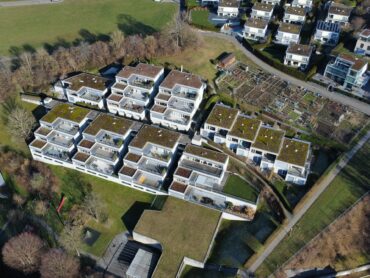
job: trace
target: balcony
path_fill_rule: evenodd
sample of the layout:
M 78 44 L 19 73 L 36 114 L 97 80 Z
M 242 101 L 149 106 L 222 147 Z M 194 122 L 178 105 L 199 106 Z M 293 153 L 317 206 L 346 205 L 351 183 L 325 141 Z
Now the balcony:
M 153 161 L 149 159 L 142 159 L 137 167 L 141 170 L 155 175 L 163 177 L 166 175 L 167 171 L 167 167 L 158 163 L 156 163 Z
M 66 151 L 60 149 L 52 145 L 48 144 L 44 150 L 43 149 L 43 154 L 46 156 L 63 161 L 68 161 L 69 159 L 69 153 Z
M 189 123 L 190 119 L 190 117 L 185 115 L 182 115 L 172 110 L 169 110 L 169 109 L 165 112 L 164 119 L 166 120 L 175 123 L 183 125 L 187 125 Z
M 143 105 L 137 104 L 133 101 L 128 99 L 126 99 L 121 103 L 120 108 L 120 109 L 125 110 L 132 111 L 130 112 L 138 113 L 140 114 L 144 112 L 145 108 L 145 106 Z
M 149 98 L 149 94 L 148 92 L 144 92 L 140 90 L 138 90 L 130 86 L 124 90 L 124 95 L 125 97 L 140 101 L 145 103 L 148 99 Z
M 203 164 L 189 160 L 185 159 L 183 159 L 180 164 L 181 167 L 187 168 L 191 170 L 198 171 L 196 172 L 202 173 L 219 178 L 222 176 L 223 170 L 218 168 L 213 167 Z
M 124 140 L 121 138 L 116 137 L 107 133 L 105 133 L 103 134 L 97 138 L 97 140 L 98 142 L 115 148 L 119 148 L 124 144 Z
M 60 120 L 58 120 L 58 121 L 54 127 L 55 130 L 62 132 L 67 134 L 74 135 L 79 132 L 79 127 L 76 125 L 66 121 Z
M 103 159 L 110 162 L 115 162 L 118 158 L 118 152 L 101 146 L 97 146 L 92 150 L 91 154 L 96 157 L 99 158 Z
M 133 180 L 138 185 L 140 185 L 151 188 L 158 189 L 161 187 L 162 183 L 162 179 L 157 177 L 151 176 L 144 173 L 139 170 L 136 173 Z
M 177 97 L 184 98 L 186 99 L 195 101 L 199 95 L 197 91 L 195 90 L 188 89 L 180 86 L 176 86 L 172 92 L 172 95 Z
M 172 153 L 168 151 L 154 146 L 148 145 L 144 148 L 143 152 L 144 156 L 155 159 L 163 161 L 167 163 L 169 162 L 172 156 Z
M 114 167 L 110 164 L 98 159 L 92 157 L 86 162 L 86 166 L 87 168 L 100 173 L 108 175 L 112 175 L 114 172 Z
M 221 193 L 223 190 L 223 186 L 217 179 L 206 176 L 196 173 L 192 175 L 191 175 L 189 183 L 190 183 L 190 185 L 208 190 L 213 192 L 217 192 Z
M 169 107 L 178 110 L 188 113 L 192 113 L 194 109 L 194 105 L 193 103 L 189 103 L 181 100 L 176 99 L 178 98 L 173 98 L 169 101 L 168 106 Z
M 136 76 L 134 76 L 128 80 L 128 82 L 130 85 L 142 88 L 149 90 L 154 86 L 154 81 L 146 79 L 143 79 Z
M 98 103 L 99 102 L 102 100 L 102 95 L 95 92 L 92 92 L 86 89 L 83 89 L 80 94 L 79 97 L 82 99 L 88 100 L 89 101 Z
M 64 136 L 54 131 L 49 135 L 47 137 L 47 141 L 49 142 L 57 145 L 68 149 L 73 146 L 73 137 L 69 136 Z

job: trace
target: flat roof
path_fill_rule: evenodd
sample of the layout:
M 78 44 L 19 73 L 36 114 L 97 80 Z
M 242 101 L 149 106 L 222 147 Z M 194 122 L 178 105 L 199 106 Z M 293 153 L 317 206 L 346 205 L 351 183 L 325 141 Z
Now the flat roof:
M 43 140 L 35 139 L 30 145 L 33 147 L 40 149 L 46 145 L 47 143 L 47 142 Z
M 170 186 L 170 189 L 178 192 L 183 193 L 186 191 L 187 187 L 187 185 L 183 183 L 179 182 L 173 181 Z
M 151 112 L 152 111 L 162 114 L 166 111 L 167 107 L 165 106 L 160 105 L 156 104 L 151 108 Z
M 289 6 L 287 7 L 286 8 L 285 13 L 290 14 L 301 16 L 305 16 L 306 13 L 304 8 L 302 8 Z
M 92 121 L 89 125 L 83 132 L 94 136 L 97 135 L 100 130 L 104 130 L 122 135 L 125 135 L 132 127 L 134 123 L 133 121 L 128 119 L 110 115 L 109 114 L 101 113 L 96 119 Z
M 231 129 L 232 126 L 239 112 L 238 110 L 233 108 L 218 104 L 216 104 L 213 108 L 207 119 L 205 123 L 210 125 L 214 125 L 223 128 L 227 129 Z
M 288 163 L 291 164 L 300 166 L 304 167 L 305 164 L 307 159 L 310 144 L 307 142 L 300 141 L 287 138 L 284 138 L 280 153 L 277 159 Z
M 226 7 L 233 7 L 238 8 L 239 6 L 240 1 L 238 0 L 220 0 L 219 5 L 219 6 Z
M 129 161 L 137 163 L 140 160 L 141 156 L 131 152 L 128 152 L 124 158 L 125 160 L 129 160 Z
M 171 89 L 177 84 L 199 89 L 203 86 L 202 80 L 201 80 L 200 76 L 189 73 L 183 72 L 176 70 L 171 70 L 171 71 L 165 78 L 161 84 L 160 87 L 164 87 L 170 89 Z
M 333 14 L 343 15 L 346 16 L 350 16 L 351 12 L 353 8 L 339 3 L 332 3 L 329 8 L 329 9 L 328 13 Z
M 108 88 L 111 82 L 109 79 L 96 75 L 88 73 L 81 73 L 68 78 L 67 78 L 63 80 L 63 83 L 67 82 L 69 84 L 68 88 L 74 91 L 78 91 L 79 89 L 83 87 L 87 87 L 102 91 L 103 91 L 107 88 Z
M 66 103 L 64 103 L 57 105 L 44 116 L 40 120 L 45 122 L 52 123 L 58 118 L 66 119 L 67 120 L 74 122 L 78 124 L 82 122 L 88 115 L 90 112 L 90 110 L 82 107 L 76 106 Z
M 192 170 L 181 167 L 177 167 L 176 171 L 175 171 L 174 175 L 177 175 L 185 178 L 189 178 L 192 172 Z
M 370 29 L 365 29 L 363 30 L 362 30 L 360 35 L 365 37 L 369 37 L 370 35 Z
M 131 66 L 127 66 L 122 69 L 116 76 L 128 79 L 132 74 L 141 75 L 150 78 L 154 79 L 163 69 L 163 67 L 152 65 L 150 64 L 140 63 L 134 67 Z
M 268 4 L 257 2 L 253 5 L 252 10 L 258 10 L 267 12 L 271 12 L 274 8 L 274 5 Z
M 169 94 L 160 93 L 155 97 L 158 99 L 168 101 L 171 97 L 171 95 Z
M 125 165 L 125 166 L 122 167 L 120 171 L 121 174 L 132 177 L 136 173 L 137 169 L 130 167 Z
M 274 129 L 261 126 L 258 133 L 255 141 L 252 145 L 252 147 L 265 151 L 273 153 L 279 153 L 280 146 L 284 135 L 284 131 Z
M 250 141 L 254 141 L 256 137 L 259 128 L 261 124 L 261 121 L 257 119 L 249 118 L 239 115 L 235 123 L 229 133 L 229 135 L 244 139 Z
M 304 56 L 310 56 L 312 52 L 313 48 L 312 46 L 308 45 L 299 44 L 295 43 L 291 43 L 287 49 L 287 51 L 285 52 L 289 53 Z
M 180 139 L 181 134 L 176 132 L 165 129 L 158 127 L 148 125 L 144 125 L 139 131 L 133 140 L 131 141 L 130 146 L 142 149 L 147 143 L 151 143 L 159 145 L 164 147 L 173 148 Z
M 228 156 L 226 154 L 208 149 L 203 147 L 195 146 L 196 145 L 187 144 L 185 148 L 184 153 L 185 153 L 197 156 L 210 160 L 222 163 L 226 163 Z
M 163 251 L 152 277 L 175 277 L 184 257 L 187 257 L 199 261 L 205 260 L 214 235 L 216 231 L 221 214 L 217 211 L 194 204 L 172 197 L 168 197 L 161 211 L 149 210 L 144 211 L 133 232 L 157 240 L 162 246 Z
M 84 148 L 91 149 L 91 147 L 96 143 L 94 142 L 86 139 L 82 139 L 84 140 L 81 140 L 79 144 L 77 145 L 82 147 Z
M 123 95 L 116 94 L 112 93 L 114 94 L 110 94 L 108 98 L 108 100 L 115 101 L 113 102 L 118 102 L 122 100 L 123 96 Z
M 284 32 L 286 33 L 299 34 L 301 30 L 301 26 L 299 25 L 292 24 L 286 23 L 281 23 L 279 27 L 278 31 Z
M 245 26 L 255 28 L 261 29 L 265 29 L 267 27 L 268 23 L 269 22 L 262 19 L 254 18 L 248 18 L 245 23 Z
M 351 69 L 358 70 L 362 69 L 363 67 L 367 65 L 367 61 L 365 59 L 361 59 L 357 57 L 353 56 L 349 54 L 343 53 L 341 53 L 337 56 L 340 58 L 348 61 L 352 63 L 353 63 Z
M 87 160 L 90 156 L 91 155 L 82 152 L 78 152 L 74 155 L 73 159 L 74 159 L 78 160 L 82 162 L 86 162 Z

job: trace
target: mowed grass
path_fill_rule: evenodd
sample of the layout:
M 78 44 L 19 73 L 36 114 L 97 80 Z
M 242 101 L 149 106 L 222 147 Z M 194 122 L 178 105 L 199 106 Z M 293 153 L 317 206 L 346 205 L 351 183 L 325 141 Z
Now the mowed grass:
M 361 150 L 354 156 L 350 162 L 335 179 L 295 226 L 286 238 L 279 244 L 258 269 L 256 273 L 258 277 L 266 277 L 273 272 L 293 255 L 297 251 L 348 208 L 353 204 L 366 192 L 370 191 L 370 177 L 368 173 L 369 166 L 368 159 L 370 155 L 370 142 L 367 142 Z
M 119 28 L 127 34 L 138 33 L 152 33 L 159 30 L 169 22 L 178 9 L 178 5 L 170 3 L 157 3 L 151 0 L 64 0 L 63 3 L 47 5 L 24 6 L 20 7 L 2 7 L 0 10 L 0 55 L 9 55 L 9 50 L 11 47 L 26 48 L 29 46 L 33 48 L 41 47 L 46 43 L 53 45 L 58 43 L 62 45 L 66 42 L 71 42 L 80 36 L 81 30 L 86 30 L 91 33 L 96 34 L 108 34 Z
M 227 180 L 223 190 L 224 193 L 237 197 L 247 200 L 247 201 L 256 202 L 258 197 L 259 192 L 252 186 L 246 181 L 236 175 L 230 175 Z

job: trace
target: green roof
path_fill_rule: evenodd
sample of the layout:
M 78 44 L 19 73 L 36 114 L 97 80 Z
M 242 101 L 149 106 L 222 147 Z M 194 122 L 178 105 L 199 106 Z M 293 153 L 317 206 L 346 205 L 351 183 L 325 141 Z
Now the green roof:
M 279 153 L 280 146 L 284 135 L 284 131 L 274 129 L 265 127 L 260 127 L 258 134 L 255 141 L 252 145 L 252 147 L 265 151 L 273 153 Z
M 227 129 L 231 129 L 232 126 L 237 116 L 239 111 L 236 109 L 221 105 L 217 104 L 216 104 L 209 115 L 206 121 L 207 124 L 216 126 Z
M 102 113 L 85 129 L 84 133 L 85 133 L 96 136 L 99 131 L 103 129 L 104 130 L 123 135 L 125 135 L 130 128 L 131 128 L 134 123 L 132 120 L 127 119 Z
M 139 234 L 157 240 L 162 246 L 163 251 L 154 273 L 152 277 L 175 277 L 178 270 L 184 257 L 187 257 L 199 261 L 205 260 L 214 235 L 217 229 L 218 222 L 220 218 L 220 212 L 174 198 L 169 196 L 161 211 L 145 210 L 133 231 Z
M 248 141 L 254 141 L 261 123 L 261 121 L 257 119 L 248 118 L 243 116 L 238 116 L 238 117 L 230 132 L 229 131 L 229 135 L 244 139 Z
M 42 116 L 41 121 L 44 121 L 49 123 L 53 123 L 57 118 L 61 118 L 78 123 L 79 123 L 89 114 L 90 110 L 88 109 L 77 106 L 72 105 L 70 104 L 64 103 L 56 106 L 43 117 Z
M 305 164 L 307 159 L 310 144 L 307 142 L 300 141 L 287 138 L 284 138 L 283 144 L 279 155 L 277 159 L 291 164 L 300 166 L 304 167 Z
M 201 157 L 207 159 L 222 163 L 226 163 L 227 159 L 228 159 L 228 155 L 225 154 L 217 151 L 211 150 L 206 148 L 193 145 L 189 144 L 186 145 L 184 152 L 185 153 Z
M 148 142 L 155 144 L 165 147 L 169 148 L 173 148 L 180 138 L 181 134 L 180 133 L 161 128 L 153 126 L 148 125 L 144 125 L 139 131 L 135 137 L 129 145 L 140 149 L 144 147 Z

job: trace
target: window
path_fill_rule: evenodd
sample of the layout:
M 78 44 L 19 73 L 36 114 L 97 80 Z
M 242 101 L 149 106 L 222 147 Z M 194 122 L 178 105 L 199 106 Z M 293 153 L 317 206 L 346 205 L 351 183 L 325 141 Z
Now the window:
M 364 44 L 362 42 L 360 45 L 361 50 L 362 49 L 364 48 Z

